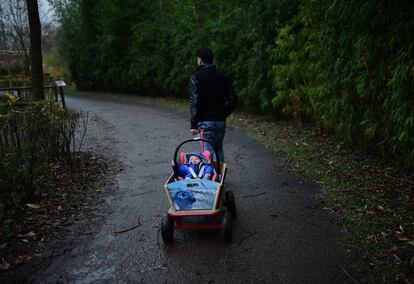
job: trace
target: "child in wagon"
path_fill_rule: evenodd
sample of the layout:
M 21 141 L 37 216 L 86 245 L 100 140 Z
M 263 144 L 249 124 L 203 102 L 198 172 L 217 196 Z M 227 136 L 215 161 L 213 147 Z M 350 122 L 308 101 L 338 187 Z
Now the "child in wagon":
M 187 179 L 202 179 L 211 180 L 214 174 L 214 170 L 209 161 L 201 152 L 193 152 L 186 155 L 184 164 L 180 166 L 178 163 L 172 162 L 172 166 L 175 174 L 180 177 Z

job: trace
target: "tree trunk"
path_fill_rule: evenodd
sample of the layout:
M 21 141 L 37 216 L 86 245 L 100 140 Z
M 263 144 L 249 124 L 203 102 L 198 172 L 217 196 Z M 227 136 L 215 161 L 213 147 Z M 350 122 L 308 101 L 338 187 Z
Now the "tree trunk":
M 29 24 L 30 32 L 30 48 L 31 66 L 32 88 L 35 100 L 44 100 L 43 83 L 43 69 L 42 60 L 41 37 L 41 25 L 39 17 L 38 6 L 37 0 L 26 0 L 27 6 Z

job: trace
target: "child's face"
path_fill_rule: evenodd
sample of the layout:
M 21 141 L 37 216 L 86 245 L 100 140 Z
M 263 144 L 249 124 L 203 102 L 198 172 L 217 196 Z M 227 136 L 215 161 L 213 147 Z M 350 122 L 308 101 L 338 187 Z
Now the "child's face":
M 190 163 L 195 164 L 197 164 L 201 162 L 201 160 L 198 156 L 192 155 L 189 159 Z

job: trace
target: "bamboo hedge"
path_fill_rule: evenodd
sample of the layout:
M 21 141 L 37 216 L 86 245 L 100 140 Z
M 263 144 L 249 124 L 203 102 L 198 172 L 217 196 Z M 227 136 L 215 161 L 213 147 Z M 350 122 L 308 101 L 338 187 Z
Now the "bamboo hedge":
M 68 63 L 73 79 L 79 89 L 127 91 L 150 95 L 161 95 L 187 96 L 188 77 L 195 67 L 195 50 L 202 46 L 211 46 L 215 52 L 217 65 L 233 77 L 236 89 L 243 104 L 256 110 L 294 119 L 299 127 L 305 123 L 314 125 L 320 131 L 332 131 L 345 140 L 357 144 L 407 167 L 414 164 L 414 104 L 412 94 L 414 83 L 414 10 L 411 1 L 397 0 L 337 1 L 333 0 L 319 1 L 310 0 L 282 1 L 261 0 L 240 1 L 185 0 L 181 1 L 85 0 L 73 0 L 66 6 L 57 7 L 61 26 L 59 42 L 61 53 Z

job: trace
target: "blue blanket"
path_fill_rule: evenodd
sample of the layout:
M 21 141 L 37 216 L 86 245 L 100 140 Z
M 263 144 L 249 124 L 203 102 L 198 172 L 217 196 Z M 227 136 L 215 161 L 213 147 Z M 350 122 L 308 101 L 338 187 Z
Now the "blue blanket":
M 207 180 L 197 180 L 194 179 L 190 180 L 183 180 L 174 182 L 167 185 L 167 189 L 169 190 L 172 199 L 176 210 L 188 210 L 213 209 L 215 199 L 217 191 L 220 185 L 219 183 Z

